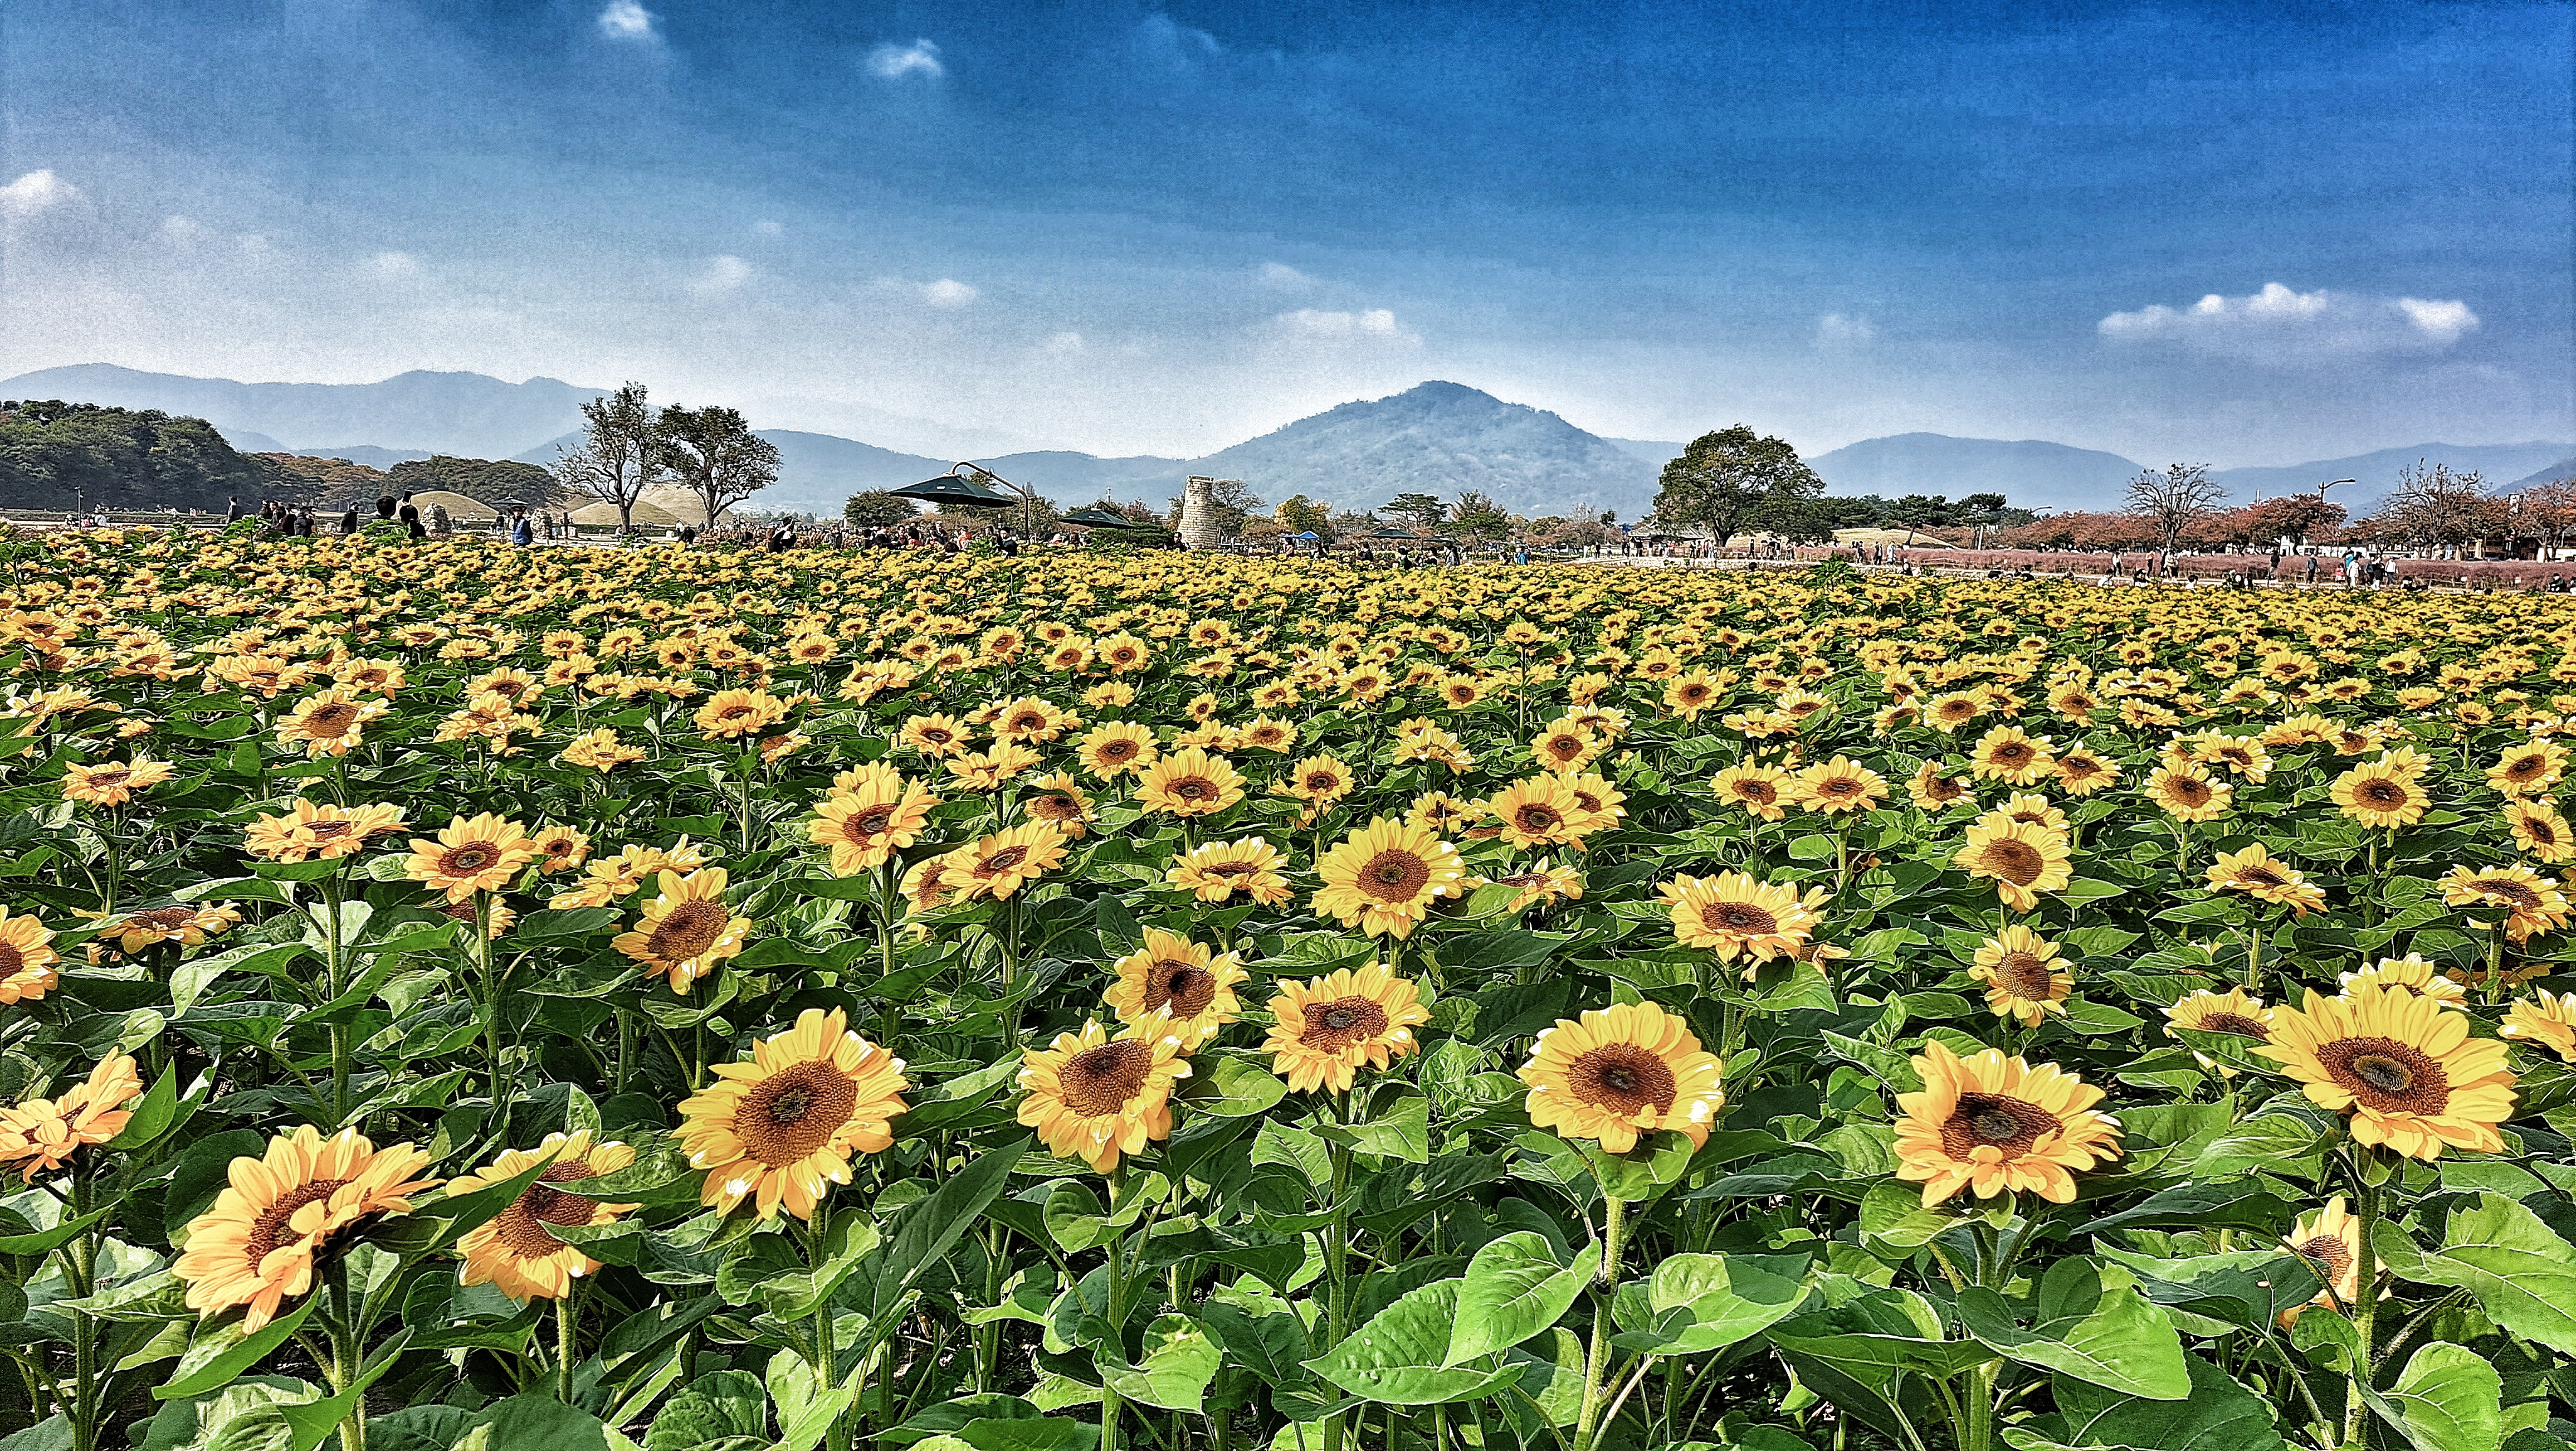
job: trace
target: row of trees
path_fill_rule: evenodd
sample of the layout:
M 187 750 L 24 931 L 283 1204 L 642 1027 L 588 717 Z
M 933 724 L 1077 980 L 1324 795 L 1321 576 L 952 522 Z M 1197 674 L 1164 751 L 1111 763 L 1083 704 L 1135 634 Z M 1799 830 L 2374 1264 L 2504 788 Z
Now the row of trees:
M 712 524 L 729 508 L 777 481 L 780 459 L 777 447 L 753 432 L 741 412 L 723 406 L 654 408 L 643 384 L 628 382 L 613 393 L 583 404 L 584 440 L 579 446 L 560 452 L 550 472 L 561 488 L 617 507 L 621 531 L 631 528 L 633 508 L 655 487 L 678 486 L 695 496 Z

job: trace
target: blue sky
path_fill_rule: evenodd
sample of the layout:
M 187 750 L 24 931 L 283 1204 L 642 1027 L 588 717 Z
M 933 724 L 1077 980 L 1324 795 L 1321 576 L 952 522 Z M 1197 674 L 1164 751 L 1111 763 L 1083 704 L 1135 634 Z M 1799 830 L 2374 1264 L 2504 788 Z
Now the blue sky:
M 2576 438 L 2576 8 L 2561 4 L 1956 5 L 767 4 L 733 0 L 375 3 L 365 0 L 12 0 L 0 22 L 0 374 L 83 360 L 250 380 L 364 381 L 417 367 L 651 384 L 659 397 L 744 404 L 757 420 L 939 452 L 1033 445 L 1190 455 L 1337 403 L 1440 376 L 1550 409 L 1604 435 L 1677 439 L 1742 419 L 1816 451 L 1892 431 L 2049 438 L 2146 459 L 2275 464 L 2414 443 Z

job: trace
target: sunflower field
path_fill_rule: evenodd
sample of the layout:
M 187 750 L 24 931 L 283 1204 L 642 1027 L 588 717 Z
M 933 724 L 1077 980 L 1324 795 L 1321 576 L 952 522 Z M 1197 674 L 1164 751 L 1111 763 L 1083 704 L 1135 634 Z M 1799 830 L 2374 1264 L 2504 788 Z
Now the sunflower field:
M 1404 571 L 1157 553 L 982 558 L 237 539 L 133 531 L 10 541 L 0 634 L 0 1169 L 0 1451 L 609 1451 L 1234 1451 L 2062 1451 L 2549 1451 L 2576 1429 L 2576 990 L 2562 785 L 2576 724 L 2576 604 L 2548 597 L 2202 593 L 2057 584 L 1571 566 Z

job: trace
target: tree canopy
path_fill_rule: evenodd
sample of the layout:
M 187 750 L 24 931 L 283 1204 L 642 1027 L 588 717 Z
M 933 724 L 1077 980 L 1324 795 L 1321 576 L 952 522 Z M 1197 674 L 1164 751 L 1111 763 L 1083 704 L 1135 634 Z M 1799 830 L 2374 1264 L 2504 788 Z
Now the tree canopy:
M 1796 507 L 1823 496 L 1824 483 L 1783 439 L 1758 435 L 1747 424 L 1703 434 L 1663 467 L 1652 519 L 1664 529 L 1705 529 L 1721 541 L 1744 530 L 1803 524 Z
M 229 497 L 259 498 L 265 481 L 261 468 L 233 448 L 208 422 L 150 410 L 133 410 L 52 400 L 0 402 L 0 507 L 71 510 L 223 509 Z
M 855 528 L 883 528 L 903 523 L 917 517 L 918 511 L 914 502 L 883 490 L 868 490 L 851 495 L 844 505 L 844 521 Z

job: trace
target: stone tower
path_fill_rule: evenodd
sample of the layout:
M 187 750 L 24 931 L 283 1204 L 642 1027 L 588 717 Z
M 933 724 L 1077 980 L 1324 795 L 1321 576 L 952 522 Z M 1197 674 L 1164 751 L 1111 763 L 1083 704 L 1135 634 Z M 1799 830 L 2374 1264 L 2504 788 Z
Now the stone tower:
M 1214 548 L 1222 542 L 1214 511 L 1214 489 L 1219 480 L 1204 476 L 1191 476 L 1186 479 L 1181 517 L 1178 532 L 1184 549 L 1195 550 Z

